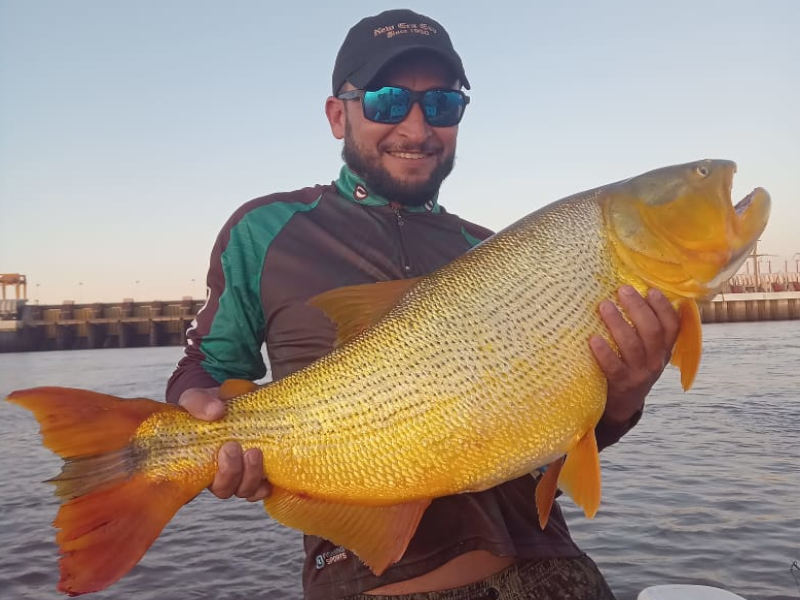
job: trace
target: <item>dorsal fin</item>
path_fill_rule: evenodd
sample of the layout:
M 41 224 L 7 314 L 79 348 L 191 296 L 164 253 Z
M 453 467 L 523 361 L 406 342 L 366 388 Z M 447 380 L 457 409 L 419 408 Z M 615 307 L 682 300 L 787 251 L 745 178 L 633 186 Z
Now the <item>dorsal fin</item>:
M 685 392 L 691 387 L 699 368 L 702 349 L 702 329 L 700 313 L 695 300 L 687 299 L 679 305 L 680 325 L 679 333 L 672 353 L 671 364 L 680 369 L 682 386 Z
M 330 320 L 337 325 L 336 347 L 353 338 L 382 318 L 420 278 L 411 278 L 337 288 L 310 298 L 308 304 L 322 310 Z

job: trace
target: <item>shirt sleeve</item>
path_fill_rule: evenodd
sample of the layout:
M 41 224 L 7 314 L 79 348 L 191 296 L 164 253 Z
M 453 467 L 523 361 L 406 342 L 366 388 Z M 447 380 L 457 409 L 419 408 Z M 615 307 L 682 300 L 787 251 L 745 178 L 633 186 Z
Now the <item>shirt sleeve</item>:
M 264 259 L 254 255 L 251 231 L 246 220 L 233 216 L 221 231 L 213 248 L 207 278 L 207 299 L 186 334 L 187 340 L 182 357 L 167 384 L 166 400 L 175 404 L 186 389 L 216 387 L 229 378 L 258 380 L 267 373 L 261 352 L 265 327 L 260 295 L 261 267 Z
M 601 420 L 595 427 L 595 434 L 598 446 L 598 451 L 602 451 L 603 449 L 616 443 L 638 423 L 643 413 L 643 408 L 635 413 L 629 420 L 624 423 L 617 425 L 613 425 L 606 423 Z

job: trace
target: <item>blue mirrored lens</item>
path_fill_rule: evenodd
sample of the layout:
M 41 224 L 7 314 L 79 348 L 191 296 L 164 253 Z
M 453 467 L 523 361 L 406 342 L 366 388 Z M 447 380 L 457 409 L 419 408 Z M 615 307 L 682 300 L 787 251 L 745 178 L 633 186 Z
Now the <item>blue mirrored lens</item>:
M 458 124 L 462 118 L 466 103 L 465 97 L 459 91 L 439 89 L 413 93 L 403 88 L 387 86 L 376 90 L 364 91 L 362 100 L 364 116 L 371 121 L 387 124 L 398 124 L 409 114 L 411 103 L 419 99 L 427 123 L 433 126 L 446 127 Z
M 424 111 L 427 122 L 433 126 L 451 126 L 456 124 L 460 121 L 465 105 L 464 97 L 457 91 L 435 90 L 425 92 L 423 103 Z
M 394 124 L 399 123 L 405 118 L 409 111 L 410 99 L 410 91 L 401 88 L 391 87 L 385 87 L 378 90 L 364 92 L 363 99 L 363 111 L 366 118 L 373 121 L 381 123 Z

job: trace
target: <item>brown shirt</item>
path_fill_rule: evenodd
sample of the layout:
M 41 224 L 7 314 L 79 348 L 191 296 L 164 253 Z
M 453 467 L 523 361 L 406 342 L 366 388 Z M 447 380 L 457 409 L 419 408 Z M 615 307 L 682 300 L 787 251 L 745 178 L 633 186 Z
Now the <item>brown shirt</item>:
M 338 180 L 329 185 L 262 197 L 243 205 L 225 224 L 213 249 L 207 282 L 209 298 L 188 333 L 185 354 L 168 383 L 167 400 L 175 403 L 183 391 L 191 387 L 213 387 L 230 378 L 261 379 L 268 372 L 260 351 L 265 342 L 273 379 L 279 379 L 311 363 L 331 350 L 335 332 L 332 323 L 318 310 L 306 304 L 310 297 L 336 287 L 425 275 L 459 256 L 492 233 L 445 211 L 435 199 L 419 209 L 398 206 L 370 193 L 365 183 L 344 166 Z M 481 549 L 500 555 L 524 558 L 579 556 L 580 551 L 572 540 L 558 505 L 554 505 L 546 530 L 539 528 L 534 497 L 536 481 L 529 475 L 485 491 L 436 499 L 428 508 L 403 558 L 378 578 L 353 554 L 320 538 L 306 535 L 303 583 L 307 600 L 335 599 L 424 574 L 464 552 Z M 613 443 L 625 432 L 597 427 L 600 447 Z

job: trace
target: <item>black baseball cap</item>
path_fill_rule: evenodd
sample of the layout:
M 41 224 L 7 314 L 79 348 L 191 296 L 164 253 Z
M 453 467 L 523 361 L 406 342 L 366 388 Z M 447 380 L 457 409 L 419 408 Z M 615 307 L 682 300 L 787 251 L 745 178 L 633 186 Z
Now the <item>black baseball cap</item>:
M 377 15 L 364 18 L 350 29 L 337 55 L 332 77 L 332 89 L 335 96 L 347 80 L 358 88 L 363 88 L 391 61 L 405 52 L 424 50 L 438 54 L 451 66 L 465 88 L 470 89 L 461 58 L 453 47 L 449 36 L 444 28 L 435 20 L 407 9 L 398 9 L 383 12 Z

